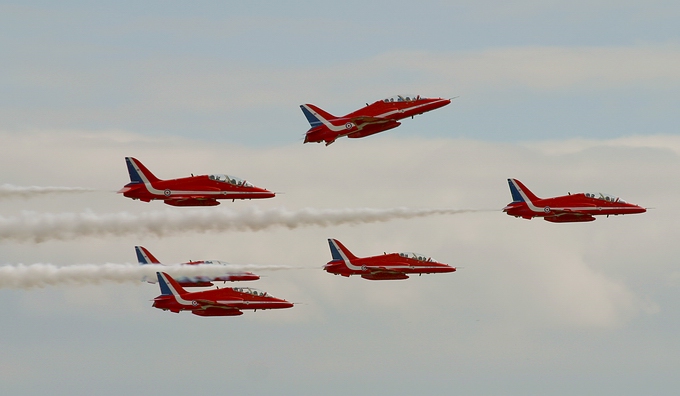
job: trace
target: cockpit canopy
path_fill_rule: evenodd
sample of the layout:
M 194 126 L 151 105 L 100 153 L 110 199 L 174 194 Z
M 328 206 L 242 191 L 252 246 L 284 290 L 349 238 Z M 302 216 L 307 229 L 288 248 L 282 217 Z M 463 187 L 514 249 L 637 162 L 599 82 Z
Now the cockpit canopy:
M 406 258 L 415 259 L 419 261 L 430 262 L 438 262 L 438 261 L 430 257 L 426 256 L 425 255 L 411 252 L 403 252 L 398 254 L 401 255 L 399 256 Z
M 415 101 L 421 99 L 420 95 L 411 95 L 405 94 L 407 95 L 397 95 L 384 99 L 383 102 L 388 103 L 392 102 L 396 102 Z
M 615 202 L 624 203 L 626 202 L 617 197 L 613 195 L 604 193 L 584 193 L 585 196 L 590 198 L 599 199 L 610 202 Z
M 254 295 L 254 296 L 271 297 L 270 295 L 263 291 L 254 288 L 246 287 L 234 287 L 233 290 L 239 292 Z
M 213 174 L 209 175 L 209 179 L 215 181 L 227 183 L 237 186 L 250 187 L 254 186 L 252 184 L 240 178 L 224 174 Z

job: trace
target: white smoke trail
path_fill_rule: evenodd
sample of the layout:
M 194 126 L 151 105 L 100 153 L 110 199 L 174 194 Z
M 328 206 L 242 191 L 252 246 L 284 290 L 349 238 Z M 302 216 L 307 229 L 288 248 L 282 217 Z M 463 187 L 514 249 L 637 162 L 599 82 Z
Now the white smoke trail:
M 483 210 L 428 209 L 397 208 L 389 209 L 317 209 L 309 208 L 292 211 L 281 208 L 262 210 L 255 208 L 250 208 L 239 212 L 231 210 L 172 210 L 156 211 L 134 214 L 123 212 L 108 214 L 98 214 L 91 212 L 50 214 L 24 211 L 17 217 L 0 217 L 0 241 L 41 242 L 52 240 L 68 240 L 86 236 L 93 237 L 140 235 L 148 236 L 150 234 L 161 237 L 190 232 L 259 231 L 275 227 L 285 227 L 291 229 L 310 226 L 326 227 L 348 224 L 354 225 L 368 223 L 385 222 L 396 219 L 406 219 L 437 215 L 450 215 L 463 213 L 489 211 Z
M 165 272 L 174 277 L 187 276 L 224 276 L 231 272 L 237 272 L 252 271 L 256 273 L 262 271 L 299 269 L 294 267 L 275 265 L 264 266 L 260 265 L 161 265 L 118 264 L 109 263 L 105 264 L 84 264 L 65 266 L 58 266 L 51 264 L 33 264 L 27 265 L 21 264 L 0 266 L 0 288 L 29 288 L 59 285 L 81 285 L 96 284 L 108 282 L 125 283 L 141 282 L 144 277 L 156 279 L 156 272 Z
M 0 199 L 9 199 L 22 198 L 26 199 L 44 195 L 57 194 L 68 194 L 92 192 L 97 191 L 96 189 L 79 187 L 67 187 L 49 186 L 45 187 L 37 186 L 17 186 L 9 184 L 2 184 L 0 187 Z

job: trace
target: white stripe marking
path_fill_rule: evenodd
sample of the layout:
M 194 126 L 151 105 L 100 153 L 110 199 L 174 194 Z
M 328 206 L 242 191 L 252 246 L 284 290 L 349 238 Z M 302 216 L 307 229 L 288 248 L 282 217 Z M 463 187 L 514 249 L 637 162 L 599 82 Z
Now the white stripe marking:
M 200 191 L 178 190 L 170 190 L 168 195 L 165 194 L 166 190 L 160 190 L 155 188 L 141 170 L 135 161 L 131 159 L 130 161 L 132 162 L 135 169 L 138 173 L 143 181 L 147 191 L 153 194 L 162 196 L 165 199 L 173 196 L 192 195 L 232 195 L 255 194 L 271 194 L 268 192 L 248 192 L 226 191 Z
M 344 122 L 343 125 L 337 126 L 333 124 L 320 115 L 315 111 L 307 106 L 308 105 L 303 105 L 306 109 L 316 117 L 330 130 L 334 132 L 338 132 L 345 131 L 346 133 L 340 135 L 342 136 L 350 134 L 351 132 L 347 133 L 346 125 Z M 401 113 L 436 103 L 440 101 L 444 101 L 444 98 L 436 101 L 432 102 L 425 103 L 399 110 L 395 110 L 391 111 L 375 116 L 375 118 L 385 118 L 385 121 L 389 121 L 388 116 L 395 114 Z
M 625 207 L 559 207 L 549 207 L 551 212 L 557 211 L 568 212 L 564 214 L 569 214 L 570 211 L 591 212 L 597 213 L 602 211 L 603 209 L 610 210 L 633 210 L 637 208 Z M 524 200 L 525 202 L 532 212 L 539 213 L 546 213 L 543 208 L 540 208 L 534 205 L 532 201 L 528 198 L 525 192 L 516 184 L 514 180 L 511 181 Z M 580 213 L 572 213 L 577 215 Z

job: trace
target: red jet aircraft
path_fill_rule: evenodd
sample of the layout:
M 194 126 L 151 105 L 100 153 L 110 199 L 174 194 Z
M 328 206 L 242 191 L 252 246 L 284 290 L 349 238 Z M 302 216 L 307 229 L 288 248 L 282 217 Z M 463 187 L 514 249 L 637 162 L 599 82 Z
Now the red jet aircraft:
M 311 127 L 306 133 L 304 143 L 325 141 L 327 147 L 339 137 L 346 136 L 350 138 L 360 138 L 395 128 L 401 124 L 398 120 L 417 115 L 448 105 L 451 101 L 450 99 L 436 98 L 423 98 L 418 95 L 400 95 L 379 101 L 341 117 L 334 116 L 311 104 L 305 104 L 300 106 Z
M 616 215 L 644 213 L 646 209 L 634 204 L 627 203 L 617 197 L 601 193 L 580 193 L 551 198 L 538 198 L 517 179 L 508 179 L 513 201 L 502 210 L 509 215 L 529 219 L 536 217 L 542 217 L 547 221 L 556 223 L 575 222 L 587 222 L 596 220 L 594 215 Z
M 227 272 L 222 276 L 201 276 L 179 277 L 175 280 L 183 287 L 206 287 L 213 286 L 212 281 L 251 281 L 260 279 L 260 277 L 250 272 Z M 141 246 L 135 246 L 135 249 L 139 264 L 142 265 L 152 264 L 163 265 L 147 249 Z M 215 260 L 209 260 L 207 261 L 190 261 L 180 265 L 209 265 L 224 266 L 229 264 Z M 147 279 L 146 277 L 142 280 L 152 283 L 156 283 L 155 280 Z
M 166 273 L 157 272 L 158 282 L 160 286 L 161 294 L 153 300 L 153 307 L 177 313 L 181 311 L 190 311 L 197 316 L 236 316 L 244 314 L 241 310 L 246 309 L 257 310 L 287 308 L 293 307 L 294 304 L 282 299 L 275 298 L 266 293 L 250 288 L 222 288 L 193 292 L 187 292 L 170 276 Z
M 455 272 L 456 268 L 436 261 L 426 256 L 410 252 L 402 253 L 393 253 L 376 256 L 361 258 L 355 256 L 341 243 L 335 239 L 328 239 L 332 258 L 324 267 L 327 272 L 348 277 L 352 275 L 360 275 L 363 279 L 374 280 L 395 280 L 408 279 L 408 274 Z
M 118 192 L 129 198 L 136 199 L 146 202 L 153 200 L 162 200 L 167 204 L 173 206 L 212 206 L 219 205 L 218 199 L 248 199 L 271 198 L 276 194 L 265 189 L 257 187 L 246 181 L 235 177 L 223 174 L 218 174 L 194 176 L 176 179 L 162 180 L 153 175 L 139 160 L 131 157 L 125 157 L 126 162 L 131 181 Z

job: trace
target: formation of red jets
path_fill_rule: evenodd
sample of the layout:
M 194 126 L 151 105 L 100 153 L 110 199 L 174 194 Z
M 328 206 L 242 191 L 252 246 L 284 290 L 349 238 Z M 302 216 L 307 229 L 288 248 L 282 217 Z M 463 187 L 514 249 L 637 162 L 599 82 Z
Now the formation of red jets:
M 262 310 L 294 307 L 292 303 L 251 287 L 227 287 L 190 292 L 184 288 L 215 286 L 213 282 L 253 281 L 259 279 L 258 275 L 248 272 L 225 272 L 218 276 L 194 275 L 174 278 L 159 269 L 155 277 L 144 281 L 159 284 L 161 294 L 154 299 L 153 307 L 174 312 L 188 311 L 199 316 L 240 316 L 243 310 Z M 221 199 L 236 200 L 274 198 L 276 193 L 253 185 L 246 180 L 224 174 L 203 175 L 165 180 L 158 179 L 137 158 L 125 157 L 130 180 L 119 192 L 129 198 L 146 202 L 158 199 L 171 206 L 218 206 Z M 361 138 L 398 127 L 401 120 L 448 105 L 452 100 L 440 98 L 426 98 L 416 95 L 400 95 L 377 101 L 342 117 L 333 116 L 313 104 L 304 104 L 300 106 L 311 127 L 306 133 L 304 143 L 324 142 L 327 147 L 340 137 Z M 550 198 L 538 198 L 517 179 L 507 179 L 513 200 L 502 210 L 509 215 L 529 219 L 539 217 L 552 223 L 585 222 L 594 221 L 597 215 L 620 215 L 646 212 L 645 208 L 626 202 L 615 196 L 601 193 L 579 193 Z M 332 259 L 322 268 L 329 273 L 348 277 L 355 275 L 368 280 L 407 280 L 410 274 L 425 274 L 455 272 L 456 268 L 425 255 L 410 252 L 392 253 L 358 258 L 336 239 L 328 239 Z M 135 249 L 140 265 L 162 265 L 145 247 L 136 245 Z M 223 261 L 191 261 L 180 265 L 184 266 L 224 266 Z

